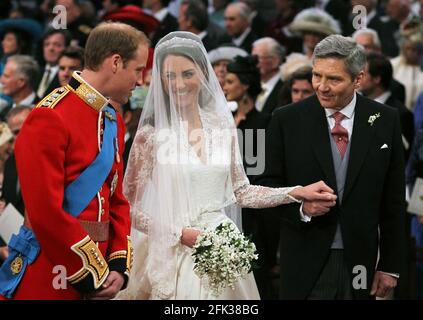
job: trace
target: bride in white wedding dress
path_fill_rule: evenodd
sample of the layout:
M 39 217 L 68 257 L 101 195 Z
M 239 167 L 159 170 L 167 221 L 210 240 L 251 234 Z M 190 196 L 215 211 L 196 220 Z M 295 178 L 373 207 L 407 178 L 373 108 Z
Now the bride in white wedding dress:
M 118 299 L 260 299 L 252 273 L 237 282 L 235 289 L 228 288 L 219 296 L 213 296 L 206 283 L 193 272 L 194 263 L 191 254 L 193 246 L 199 233 L 206 228 L 214 228 L 224 221 L 232 221 L 225 212 L 226 208 L 242 207 L 265 208 L 302 200 L 336 200 L 332 190 L 321 181 L 306 187 L 272 188 L 250 185 L 244 171 L 238 145 L 236 129 L 233 118 L 217 79 L 207 58 L 207 54 L 199 38 L 188 32 L 173 32 L 164 37 L 156 46 L 153 67 L 152 80 L 136 136 L 130 154 L 124 184 L 124 191 L 130 203 L 133 227 L 132 238 L 134 246 L 133 266 L 127 288 L 119 294 Z

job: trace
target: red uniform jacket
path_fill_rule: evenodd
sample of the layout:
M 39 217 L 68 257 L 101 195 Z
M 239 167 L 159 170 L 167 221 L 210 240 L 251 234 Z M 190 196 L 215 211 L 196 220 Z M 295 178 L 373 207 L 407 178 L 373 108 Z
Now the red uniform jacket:
M 124 147 L 124 126 L 121 116 L 117 115 L 119 155 L 115 155 L 113 167 L 99 192 L 76 219 L 62 208 L 65 188 L 87 168 L 98 155 L 102 131 L 102 121 L 98 111 L 106 102 L 105 98 L 86 83 L 80 77 L 76 77 L 78 85 L 73 87 L 69 86 L 55 90 L 50 95 L 43 99 L 31 113 L 24 124 L 17 139 L 15 149 L 18 175 L 27 212 L 26 214 L 41 248 L 39 256 L 33 264 L 28 266 L 23 278 L 14 295 L 14 299 L 82 299 L 84 293 L 98 289 L 105 281 L 109 272 L 114 270 L 123 273 L 127 281 L 131 262 L 132 250 L 129 237 L 130 229 L 129 205 L 122 193 L 123 165 L 121 160 Z M 98 247 L 85 229 L 81 224 L 81 220 L 109 222 L 107 240 L 97 242 Z

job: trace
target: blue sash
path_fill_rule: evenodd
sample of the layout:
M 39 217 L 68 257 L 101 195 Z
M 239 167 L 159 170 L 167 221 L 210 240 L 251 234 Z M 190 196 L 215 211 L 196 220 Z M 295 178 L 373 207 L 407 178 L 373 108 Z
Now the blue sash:
M 108 106 L 103 109 L 106 113 L 102 149 L 94 161 L 70 184 L 66 187 L 63 208 L 73 216 L 77 218 L 92 200 L 100 189 L 110 172 L 114 162 L 115 150 L 117 153 L 117 133 L 116 114 L 113 108 Z M 0 294 L 10 299 L 22 279 L 27 266 L 33 263 L 40 252 L 40 246 L 33 231 L 21 225 L 18 235 L 13 235 L 8 245 L 9 249 L 9 256 L 0 269 Z M 46 272 L 52 272 L 47 269 Z
M 113 165 L 115 153 L 115 149 L 117 145 L 115 147 L 115 142 L 117 135 L 116 114 L 114 109 L 108 106 L 103 109 L 106 113 L 105 120 L 105 124 L 102 148 L 99 154 L 90 166 L 83 171 L 78 178 L 68 185 L 65 191 L 65 195 L 63 207 L 65 211 L 69 212 L 72 216 L 77 217 L 87 206 L 92 200 L 100 189 L 110 172 Z

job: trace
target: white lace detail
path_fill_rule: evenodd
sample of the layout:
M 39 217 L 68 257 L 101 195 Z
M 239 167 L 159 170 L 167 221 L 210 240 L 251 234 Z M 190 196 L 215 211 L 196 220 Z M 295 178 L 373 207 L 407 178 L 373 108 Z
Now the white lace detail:
M 125 176 L 124 187 L 124 192 L 131 206 L 131 212 L 133 227 L 146 234 L 148 233 L 148 228 L 150 221 L 149 217 L 143 214 L 140 207 L 140 200 L 144 192 L 145 186 L 151 178 L 153 169 L 155 164 L 154 154 L 153 150 L 154 146 L 154 130 L 152 126 L 143 126 L 137 132 L 128 161 L 132 161 L 135 165 L 127 169 Z

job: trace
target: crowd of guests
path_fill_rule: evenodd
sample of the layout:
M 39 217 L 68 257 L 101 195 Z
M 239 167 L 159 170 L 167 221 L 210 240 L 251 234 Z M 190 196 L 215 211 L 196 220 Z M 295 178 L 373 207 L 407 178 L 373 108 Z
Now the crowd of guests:
M 136 89 L 128 104 L 124 105 L 111 101 L 114 107 L 123 114 L 127 131 L 125 152 L 127 156 L 134 137 L 151 76 L 152 54 L 154 46 L 164 35 L 176 30 L 192 32 L 201 38 L 225 96 L 231 104 L 236 126 L 243 135 L 248 129 L 256 133 L 252 140 L 242 139 L 242 150 L 253 150 L 253 155 L 264 154 L 264 145 L 260 143 L 259 131 L 266 129 L 274 110 L 314 95 L 312 83 L 312 55 L 317 44 L 328 35 L 339 34 L 350 36 L 365 49 L 367 56 L 364 80 L 359 92 L 369 98 L 397 109 L 401 121 L 404 155 L 407 162 L 407 183 L 411 192 L 417 176 L 423 177 L 423 36 L 423 1 L 401 0 L 333 0 L 321 1 L 305 0 L 243 1 L 217 0 L 141 0 L 51 0 L 23 1 L 3 0 L 0 5 L 0 31 L 1 43 L 0 72 L 1 76 L 0 115 L 0 176 L 2 187 L 2 209 L 10 202 L 23 214 L 24 206 L 20 192 L 13 152 L 13 142 L 26 117 L 34 106 L 55 88 L 66 85 L 73 71 L 83 70 L 84 62 L 84 44 L 92 28 L 102 21 L 121 21 L 142 30 L 151 40 L 152 47 L 147 67 L 144 71 L 144 85 Z M 278 217 L 271 214 L 264 215 L 252 209 L 243 209 L 244 232 L 252 235 L 260 256 L 255 274 L 262 299 L 276 298 L 276 290 L 273 279 L 277 276 L 279 234 Z M 411 221 L 412 234 L 419 246 L 423 246 L 422 218 L 414 216 Z M 57 16 L 52 9 L 57 5 L 65 6 L 66 29 L 54 28 Z M 416 277 L 418 299 L 423 297 L 423 269 L 419 264 Z M 356 17 L 352 9 L 359 4 L 366 9 L 367 15 L 355 27 Z M 245 154 L 243 163 L 246 168 L 257 164 Z M 397 293 L 399 297 L 413 297 L 409 289 L 407 293 Z M 8 254 L 2 247 L 0 253 L 3 257 Z M 249 175 L 250 182 L 254 183 L 255 175 Z

